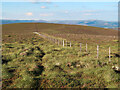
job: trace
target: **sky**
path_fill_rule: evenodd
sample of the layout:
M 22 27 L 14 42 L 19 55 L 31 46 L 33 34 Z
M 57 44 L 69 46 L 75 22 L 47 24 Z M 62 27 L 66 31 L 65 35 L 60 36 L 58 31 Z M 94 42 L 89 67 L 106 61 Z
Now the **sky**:
M 37 1 L 31 2 L 2 2 L 2 19 L 23 20 L 48 20 L 46 21 L 55 20 L 96 20 L 113 21 L 118 21 L 118 2 L 49 2 L 49 0 L 46 2 L 35 2 Z

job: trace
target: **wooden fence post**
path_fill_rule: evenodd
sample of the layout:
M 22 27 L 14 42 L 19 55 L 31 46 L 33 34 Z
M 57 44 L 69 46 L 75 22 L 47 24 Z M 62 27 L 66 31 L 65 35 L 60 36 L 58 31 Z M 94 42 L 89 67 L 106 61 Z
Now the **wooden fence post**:
M 82 43 L 80 43 L 80 53 L 82 50 Z
M 66 47 L 67 45 L 67 40 L 66 42 Z
M 111 55 L 111 50 L 109 46 L 109 61 L 111 61 L 111 56 L 110 53 Z
M 53 39 L 54 44 L 55 43 L 55 39 Z
M 99 56 L 99 46 L 97 44 L 97 60 Z
M 71 46 L 71 41 L 70 43 L 70 48 Z
M 56 43 L 56 39 L 54 39 L 54 43 Z
M 86 53 L 87 51 L 87 42 L 86 44 Z
M 64 46 L 64 39 L 63 41 L 63 48 Z

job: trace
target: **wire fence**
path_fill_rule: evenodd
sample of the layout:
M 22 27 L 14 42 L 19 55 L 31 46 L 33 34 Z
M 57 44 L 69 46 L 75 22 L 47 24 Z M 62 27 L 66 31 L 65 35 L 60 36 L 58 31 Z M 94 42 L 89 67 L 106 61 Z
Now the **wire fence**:
M 41 34 L 37 32 L 34 32 L 34 34 L 37 34 L 43 38 L 48 40 L 49 42 L 56 43 L 54 44 L 64 47 L 62 48 L 67 47 L 71 47 L 75 46 L 73 42 L 73 45 L 71 41 L 64 40 L 66 39 L 61 39 L 47 35 L 48 34 Z M 76 45 L 79 45 L 79 49 L 80 47 L 79 51 L 82 52 L 83 51 L 82 48 L 83 50 L 83 45 L 84 45 L 85 51 L 86 52 L 90 51 L 88 49 L 88 44 L 86 43 L 85 45 L 82 43 L 80 43 Z M 96 49 L 94 48 L 96 54 L 96 58 L 99 59 L 100 55 L 100 46 L 98 45 L 97 44 Z M 108 56 L 109 60 L 110 63 L 111 59 L 111 47 L 109 47 L 108 50 L 105 50 L 107 54 L 106 55 Z

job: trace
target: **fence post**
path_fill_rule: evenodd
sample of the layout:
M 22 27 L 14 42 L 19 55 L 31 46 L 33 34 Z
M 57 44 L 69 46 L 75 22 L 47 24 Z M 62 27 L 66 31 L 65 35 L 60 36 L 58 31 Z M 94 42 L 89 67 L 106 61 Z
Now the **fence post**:
M 99 56 L 99 46 L 97 44 L 97 60 Z
M 82 43 L 80 43 L 80 53 L 82 50 Z
M 54 40 L 54 44 L 56 42 L 55 38 Z
M 87 51 L 87 42 L 86 44 L 86 53 Z
M 64 46 L 64 39 L 63 41 L 63 48 Z
M 67 40 L 66 42 L 66 47 L 67 45 Z
M 110 57 L 111 58 L 110 52 L 111 54 L 111 50 L 109 46 L 109 61 L 111 61 Z
M 71 46 L 71 41 L 70 43 L 70 48 Z

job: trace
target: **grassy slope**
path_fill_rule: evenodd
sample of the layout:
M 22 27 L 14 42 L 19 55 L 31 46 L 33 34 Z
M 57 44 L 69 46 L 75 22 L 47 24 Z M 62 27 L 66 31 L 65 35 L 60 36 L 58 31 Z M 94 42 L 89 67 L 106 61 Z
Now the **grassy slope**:
M 95 42 L 91 41 L 96 39 L 97 38 L 88 40 L 94 43 L 88 47 L 88 52 L 85 51 L 85 43 L 83 43 L 82 52 L 79 52 L 79 45 L 77 42 L 77 40 L 72 48 L 68 47 L 63 48 L 62 46 L 59 46 L 41 38 L 37 35 L 32 34 L 35 30 L 35 24 L 10 24 L 6 25 L 3 25 L 3 52 L 2 56 L 3 60 L 3 87 L 6 88 L 15 88 L 15 87 L 19 88 L 23 88 L 38 87 L 36 88 L 45 87 L 79 87 L 83 88 L 88 87 L 102 87 L 117 88 L 119 83 L 120 83 L 118 78 L 119 74 L 115 73 L 112 69 L 112 65 L 114 65 L 118 64 L 118 58 L 116 57 L 117 51 L 117 43 L 115 39 L 114 42 L 111 38 L 108 42 L 108 44 L 100 43 L 100 58 L 96 60 L 96 46 L 93 44 L 97 42 Z M 58 35 L 59 34 L 66 33 L 66 35 L 70 35 L 71 36 L 74 34 L 83 35 L 81 34 L 98 35 L 103 35 L 107 36 L 112 35 L 117 35 L 117 31 L 113 30 L 109 30 L 98 28 L 73 25 L 69 25 L 49 24 L 38 24 L 38 32 L 46 33 L 57 37 L 63 37 L 67 39 L 67 37 Z M 110 64 L 108 61 L 108 47 L 111 46 L 112 50 L 111 56 L 112 54 L 112 60 Z M 75 39 L 73 36 L 73 43 Z M 75 35 L 77 39 L 78 37 L 77 36 Z M 109 37 L 105 38 L 109 39 Z
M 36 31 L 36 27 L 34 26 L 37 26 L 37 32 L 47 33 L 47 34 L 57 37 L 59 37 L 67 39 L 68 41 L 72 41 L 86 43 L 93 43 L 93 42 L 97 44 L 100 44 L 100 42 L 107 44 L 107 43 L 111 43 L 110 41 L 114 40 L 113 37 L 116 36 L 118 36 L 118 34 L 117 30 L 107 29 L 100 28 L 96 27 L 84 26 L 76 25 L 72 25 L 56 24 L 52 24 L 40 23 L 35 25 L 34 23 L 22 23 L 18 24 L 11 24 L 3 25 L 3 30 L 4 28 L 3 34 L 9 33 L 8 32 L 12 34 L 16 33 L 20 33 L 18 34 L 20 35 L 24 33 L 28 35 L 28 30 L 30 34 L 31 33 L 35 31 Z M 112 36 L 110 37 L 105 37 L 107 36 Z M 4 41 L 8 41 L 10 40 L 6 40 Z M 114 38 L 116 39 L 118 37 Z
M 118 35 L 117 32 L 117 30 L 107 29 L 100 28 L 96 27 L 85 26 L 77 25 L 73 25 L 57 24 L 51 24 L 47 23 L 49 24 L 43 23 L 37 23 L 38 31 L 49 33 L 64 33 L 62 32 L 66 33 L 79 34 L 84 34 L 99 35 L 103 35 L 107 36 L 111 35 L 113 36 Z M 24 32 L 28 31 L 32 32 L 30 31 L 35 31 L 36 27 L 35 29 L 35 23 L 21 23 L 19 24 L 9 24 L 3 25 L 3 27 L 4 31 L 3 32 L 6 30 L 8 31 L 6 32 L 16 32 L 20 33 L 22 28 L 22 33 L 24 30 Z M 9 30 L 10 29 L 12 30 Z

